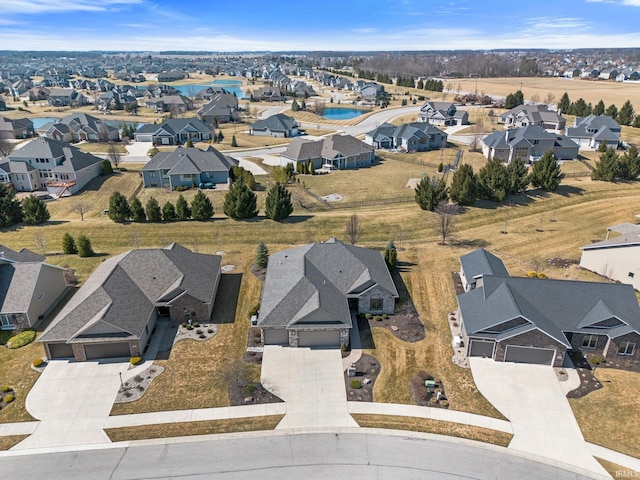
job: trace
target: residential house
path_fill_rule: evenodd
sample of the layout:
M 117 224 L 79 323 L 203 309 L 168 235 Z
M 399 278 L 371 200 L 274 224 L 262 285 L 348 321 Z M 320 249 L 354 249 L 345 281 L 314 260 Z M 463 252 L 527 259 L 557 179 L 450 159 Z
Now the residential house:
M 71 88 L 51 88 L 48 100 L 49 105 L 57 107 L 68 106 L 82 106 L 89 103 L 87 98 L 76 90 Z
M 628 223 L 607 227 L 607 238 L 581 247 L 582 253 L 579 266 L 617 282 L 632 285 L 634 289 L 640 291 L 640 225 Z M 609 237 L 611 232 L 615 232 L 616 236 Z
M 101 166 L 102 159 L 88 153 L 83 152 L 69 144 L 44 137 L 37 137 L 5 158 L 6 162 L 0 168 L 11 171 L 12 183 L 17 191 L 24 191 L 47 190 L 51 196 L 57 197 L 73 195 L 82 189 L 89 181 L 102 173 Z M 18 179 L 13 177 L 19 175 Z
M 145 187 L 159 187 L 173 189 L 180 186 L 196 187 L 202 184 L 209 184 L 213 186 L 220 184 L 228 185 L 230 181 L 230 171 L 232 166 L 237 165 L 237 161 L 222 154 L 210 145 L 205 151 L 195 148 L 185 148 L 179 147 L 171 152 L 158 152 L 142 169 L 142 174 Z
M 568 127 L 565 132 L 566 136 L 578 144 L 581 149 L 598 150 L 603 143 L 608 147 L 617 148 L 620 139 L 621 127 L 611 116 L 602 115 L 598 116 L 592 114 L 586 117 L 576 117 L 574 123 L 574 127 Z
M 45 263 L 45 257 L 23 248 L 17 252 L 0 244 L 0 330 L 20 330 L 35 326 L 50 311 L 54 308 L 61 299 L 67 287 L 64 268 Z
M 187 77 L 187 73 L 180 71 L 173 70 L 166 72 L 160 72 L 157 76 L 157 82 L 172 82 L 182 80 Z
M 289 138 L 298 135 L 298 129 L 299 125 L 295 119 L 282 113 L 279 113 L 264 119 L 256 121 L 250 128 L 250 134 L 253 135 L 263 136 L 282 137 Z
M 195 253 L 175 243 L 164 249 L 139 249 L 128 251 L 110 258 L 101 263 L 45 330 L 39 339 L 44 345 L 47 358 L 51 359 L 72 357 L 77 361 L 106 358 L 142 356 L 159 318 L 166 318 L 178 323 L 189 321 L 205 322 L 210 321 L 221 275 L 220 256 Z
M 462 110 L 458 111 L 456 107 L 453 103 L 445 102 L 435 102 L 429 101 L 422 106 L 418 117 L 419 122 L 424 122 L 439 126 L 464 125 L 469 124 L 468 117 L 468 112 Z
M 201 100 L 210 101 L 214 97 L 220 94 L 229 94 L 229 92 L 224 88 L 220 86 L 209 86 L 196 92 L 194 96 L 193 96 L 195 100 Z
M 545 152 L 552 151 L 558 160 L 574 160 L 578 155 L 578 145 L 568 137 L 545 131 L 541 126 L 534 125 L 501 131 L 494 131 L 482 140 L 482 152 L 489 160 L 497 158 L 508 164 L 517 157 L 527 163 L 539 160 Z
M 198 118 L 207 124 L 211 124 L 214 117 L 218 123 L 227 123 L 227 122 L 239 120 L 238 104 L 238 100 L 236 96 L 225 92 L 211 95 L 209 103 L 206 104 L 199 109 L 197 113 Z
M 281 161 L 285 163 L 312 162 L 315 169 L 322 168 L 335 168 L 340 169 L 370 166 L 375 158 L 375 148 L 350 135 L 343 135 L 335 134 L 315 141 L 301 138 L 295 138 L 290 142 L 285 151 L 281 153 Z
M 189 98 L 183 95 L 170 95 L 152 99 L 146 101 L 146 107 L 153 109 L 155 113 L 170 112 L 175 115 L 183 114 L 190 110 L 193 110 L 193 101 Z
M 362 100 L 374 102 L 379 99 L 385 96 L 386 92 L 384 86 L 375 82 L 366 81 L 362 80 L 359 80 L 352 84 L 352 89 Z
M 66 116 L 59 121 L 48 125 L 44 135 L 48 138 L 60 141 L 73 142 L 87 141 L 90 142 L 106 142 L 119 141 L 120 138 L 118 129 L 93 116 L 82 113 L 77 113 Z
M 567 350 L 580 351 L 586 356 L 601 356 L 625 368 L 638 363 L 640 356 L 636 347 L 640 341 L 640 308 L 632 286 L 619 284 L 508 276 L 505 266 L 486 263 L 489 268 L 484 272 L 478 269 L 478 256 L 473 253 L 461 258 L 461 276 L 475 280 L 475 287 L 457 296 L 463 343 L 468 357 L 478 356 L 491 358 L 497 361 L 540 364 L 560 367 L 564 364 Z M 474 268 L 466 271 L 469 258 Z
M 383 148 L 388 149 L 398 149 L 406 152 L 425 151 L 442 148 L 446 146 L 447 142 L 447 134 L 431 124 L 418 122 L 398 126 L 387 123 L 384 123 L 375 129 L 365 134 L 365 143 L 373 146 L 377 149 Z
M 255 91 L 251 92 L 251 98 L 255 101 L 276 102 L 280 102 L 285 101 L 286 97 L 279 88 L 275 87 L 268 87 L 261 87 Z
M 564 129 L 567 121 L 558 112 L 551 110 L 545 105 L 519 105 L 504 113 L 498 117 L 498 123 L 503 123 L 506 128 L 517 128 L 532 125 L 539 125 L 544 129 L 558 132 Z
M 0 98 L 0 111 L 5 111 L 7 110 L 6 103 L 4 99 Z
M 23 139 L 31 137 L 35 135 L 33 122 L 29 118 L 15 119 L 10 119 L 6 117 L 0 116 L 0 138 L 10 138 Z
M 349 332 L 356 320 L 355 314 L 393 314 L 398 293 L 382 255 L 378 251 L 344 244 L 333 238 L 324 243 L 315 243 L 270 254 L 261 300 L 258 322 L 265 345 L 286 345 L 292 347 L 338 347 L 342 344 L 349 345 Z
M 146 124 L 137 129 L 134 135 L 136 141 L 145 142 L 152 142 L 153 145 L 180 145 L 185 143 L 189 140 L 195 142 L 211 140 L 211 129 L 200 120 L 195 118 L 175 118 L 167 120 L 159 125 L 153 124 Z
M 37 101 L 48 100 L 50 93 L 50 89 L 43 87 L 38 86 L 30 89 L 25 92 L 20 98 L 23 100 L 32 101 L 30 102 Z

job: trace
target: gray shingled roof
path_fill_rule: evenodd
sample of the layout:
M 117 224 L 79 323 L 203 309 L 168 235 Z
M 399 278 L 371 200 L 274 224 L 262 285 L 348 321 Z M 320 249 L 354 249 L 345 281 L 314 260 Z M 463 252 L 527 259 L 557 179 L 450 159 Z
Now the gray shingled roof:
M 28 249 L 24 248 L 20 249 L 19 251 L 15 251 L 8 247 L 4 245 L 0 245 L 0 262 L 3 258 L 5 259 L 17 262 L 45 262 L 46 257 L 38 254 Z
M 351 317 L 348 302 L 348 297 L 356 297 L 365 290 L 376 285 L 388 291 L 392 296 L 397 297 L 398 293 L 380 252 L 348 245 L 333 240 L 325 243 L 316 243 L 277 252 L 270 256 L 262 296 L 259 323 L 261 327 L 289 327 L 302 324 L 319 328 L 351 327 Z
M 314 141 L 298 137 L 292 140 L 281 155 L 283 157 L 292 159 L 298 161 L 305 161 L 309 159 L 321 158 L 323 141 L 322 140 Z
M 44 342 L 59 341 L 72 342 L 86 337 L 83 333 L 96 323 L 103 322 L 120 333 L 101 337 L 121 338 L 124 334 L 136 339 L 140 337 L 155 306 L 167 305 L 175 298 L 185 293 L 205 303 L 212 303 L 217 287 L 215 280 L 220 267 L 221 256 L 194 253 L 178 244 L 173 244 L 165 249 L 141 249 L 129 251 L 111 258 L 102 263 L 56 317 L 39 339 Z
M 43 266 L 42 262 L 19 262 L 15 263 L 0 263 L 0 313 L 26 313 L 28 309 L 33 296 L 34 289 L 41 270 Z
M 34 139 L 21 148 L 15 151 L 7 158 L 13 161 L 26 161 L 30 159 L 40 158 L 55 159 L 59 164 L 51 170 L 57 173 L 66 173 L 75 172 L 100 162 L 103 160 L 89 153 L 83 152 L 77 148 L 67 143 L 44 137 L 39 137 Z
M 504 264 L 501 259 L 486 250 L 481 248 L 460 257 L 461 268 L 469 282 L 474 278 L 476 278 L 482 275 L 493 275 L 508 276 L 508 272 Z
M 251 126 L 252 130 L 268 130 L 274 132 L 286 132 L 298 126 L 298 125 L 295 119 L 286 115 L 279 113 L 262 120 L 257 121 Z
M 204 151 L 197 148 L 185 148 L 179 147 L 171 152 L 159 152 L 143 167 L 143 171 L 169 170 L 169 174 L 195 174 L 203 172 L 210 172 L 219 171 L 228 172 L 232 166 L 237 164 L 236 160 L 224 155 L 214 148 L 210 146 Z

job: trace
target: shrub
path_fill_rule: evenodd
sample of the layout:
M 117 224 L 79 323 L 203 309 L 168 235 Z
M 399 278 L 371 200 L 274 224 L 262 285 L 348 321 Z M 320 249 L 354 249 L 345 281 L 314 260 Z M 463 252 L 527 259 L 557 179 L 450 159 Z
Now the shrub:
M 210 328 L 208 328 L 207 331 L 207 333 L 211 334 L 214 333 L 214 329 Z
M 137 365 L 141 363 L 142 362 L 142 358 L 139 356 L 135 356 L 130 358 L 130 364 L 133 365 Z
M 377 315 L 374 318 L 375 321 L 382 321 L 382 317 Z
M 438 403 L 437 402 L 437 398 L 434 396 L 433 396 L 429 399 L 429 403 L 434 404 Z
M 373 317 L 372 316 L 370 313 L 367 313 L 365 316 L 366 319 L 369 320 Z
M 386 313 L 382 315 L 382 319 L 386 319 L 385 320 L 389 318 L 388 313 L 387 315 Z
M 257 314 L 259 311 L 260 307 L 260 303 L 258 302 L 253 306 L 249 312 L 249 317 L 250 317 Z
M 13 389 L 8 385 L 2 385 L 1 390 L 4 393 L 11 391 Z
M 186 328 L 188 326 L 187 322 L 183 322 L 182 324 L 181 322 L 181 326 L 184 328 Z
M 34 360 L 33 359 L 32 366 L 36 368 L 37 368 L 41 367 L 44 363 L 43 359 L 42 358 L 38 358 Z
M 30 343 L 34 340 L 36 336 L 36 331 L 29 329 L 31 330 L 26 330 L 10 338 L 7 342 L 7 347 L 10 349 L 16 349 L 24 346 Z
M 199 327 L 199 323 L 197 322 L 192 322 L 192 326 L 195 328 Z
M 186 329 L 189 330 L 193 330 L 194 326 L 193 328 L 193 325 L 191 325 L 187 324 Z
M 527 274 L 527 277 L 533 278 L 537 277 L 537 273 L 533 271 L 529 271 Z
M 190 189 L 192 187 L 190 187 L 186 185 L 182 185 L 175 188 L 175 190 L 179 192 L 185 191 Z
M 350 383 L 350 387 L 353 389 L 361 389 L 362 387 L 363 386 L 361 381 L 356 379 L 352 379 Z
M 440 406 L 444 408 L 448 408 L 449 406 L 449 402 L 446 400 L 441 400 L 440 402 Z
M 201 334 L 204 332 L 200 329 L 197 329 L 196 332 L 197 334 Z
M 252 384 L 245 384 L 243 388 L 244 393 L 245 393 L 249 394 L 254 392 L 256 390 L 256 386 Z
M 547 279 L 547 276 L 543 273 L 538 273 L 537 276 L 537 278 L 543 279 Z
M 15 398 L 14 394 L 10 393 L 3 397 L 3 401 L 7 404 L 12 402 Z

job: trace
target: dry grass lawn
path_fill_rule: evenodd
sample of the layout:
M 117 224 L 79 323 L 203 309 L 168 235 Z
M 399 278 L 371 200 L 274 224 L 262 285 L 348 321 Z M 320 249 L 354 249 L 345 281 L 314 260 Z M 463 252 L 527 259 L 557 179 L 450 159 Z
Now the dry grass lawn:
M 636 478 L 640 477 L 640 472 L 632 470 L 617 464 L 608 461 L 597 457 L 594 457 L 603 467 L 614 479 L 621 478 Z
M 13 435 L 11 436 L 4 436 L 0 437 L 0 451 L 8 450 L 19 443 L 23 440 L 29 436 L 27 435 Z
M 101 155 L 110 154 L 110 145 L 107 143 L 86 142 L 88 143 L 75 144 L 76 147 L 82 151 Z M 121 143 L 117 143 L 116 146 L 118 154 L 126 155 L 127 151 L 125 147 Z
M 570 403 L 585 438 L 588 441 L 640 459 L 640 437 L 637 433 L 640 429 L 640 412 L 637 401 L 640 390 L 640 373 L 626 371 L 607 368 L 597 368 L 596 377 L 601 381 L 604 388 L 579 399 L 569 399 Z
M 262 431 L 273 430 L 282 419 L 282 415 L 269 416 L 235 419 L 230 419 L 211 421 L 200 421 L 131 427 L 104 429 L 112 442 L 175 437 L 190 435 L 201 435 L 218 434 L 234 432 Z
M 457 437 L 507 447 L 512 439 L 513 435 L 498 431 L 450 422 L 433 420 L 411 417 L 400 417 L 380 415 L 356 414 L 352 416 L 360 426 L 366 428 L 380 428 L 412 431 Z

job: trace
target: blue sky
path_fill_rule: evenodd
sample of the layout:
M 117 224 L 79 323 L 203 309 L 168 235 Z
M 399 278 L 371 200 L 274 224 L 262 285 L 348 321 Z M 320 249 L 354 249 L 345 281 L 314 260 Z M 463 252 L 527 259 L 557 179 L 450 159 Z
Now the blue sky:
M 295 2 L 196 0 L 0 0 L 0 49 L 29 50 L 193 50 L 216 51 L 313 50 L 434 50 L 457 49 L 624 47 L 640 47 L 640 0 L 523 0 L 327 0 L 311 2 Z

